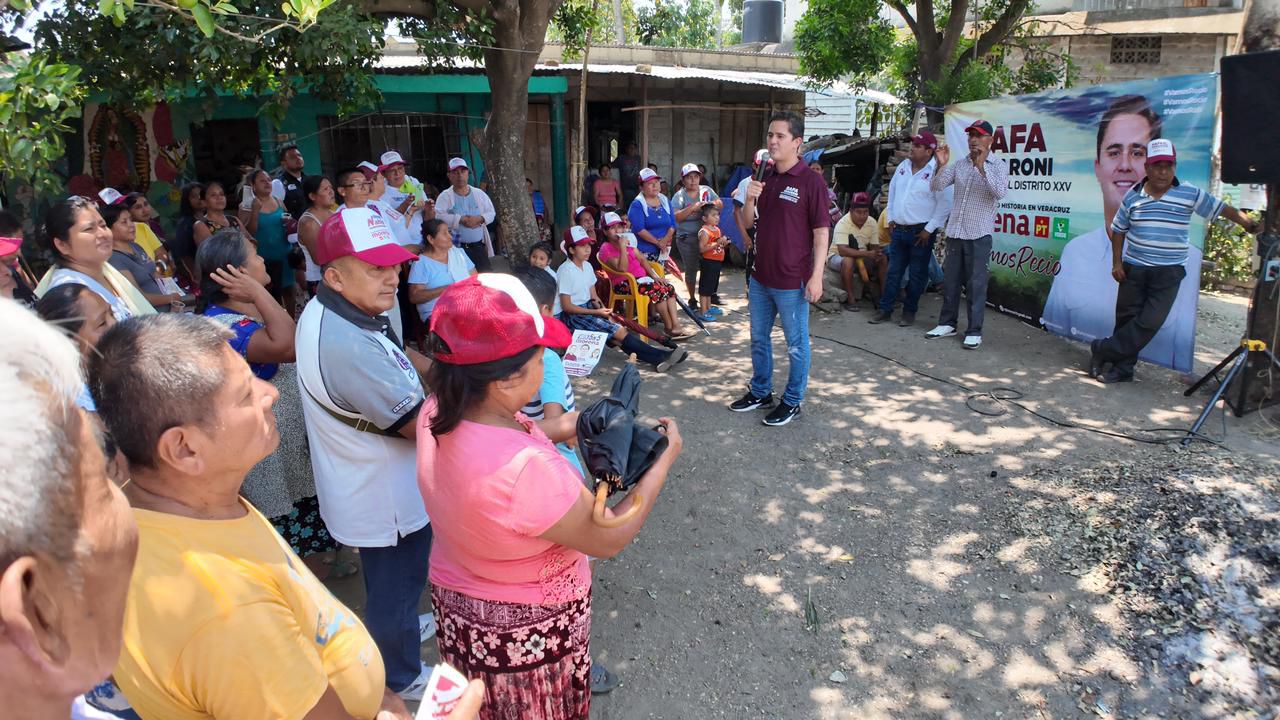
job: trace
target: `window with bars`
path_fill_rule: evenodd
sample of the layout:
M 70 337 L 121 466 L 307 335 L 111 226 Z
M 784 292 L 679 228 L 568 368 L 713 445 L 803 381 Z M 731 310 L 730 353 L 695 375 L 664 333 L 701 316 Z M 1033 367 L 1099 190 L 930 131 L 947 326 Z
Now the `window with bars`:
M 320 131 L 321 164 L 325 172 L 333 173 L 367 160 L 377 163 L 383 152 L 393 149 L 399 151 L 409 167 L 409 174 L 440 189 L 448 185 L 445 170 L 448 158 L 462 155 L 462 132 L 457 118 L 433 114 L 401 113 L 383 113 L 351 119 L 341 119 L 335 116 L 321 116 L 317 118 Z
M 1161 58 L 1162 36 L 1117 36 L 1111 38 L 1110 59 L 1111 64 L 1160 64 Z

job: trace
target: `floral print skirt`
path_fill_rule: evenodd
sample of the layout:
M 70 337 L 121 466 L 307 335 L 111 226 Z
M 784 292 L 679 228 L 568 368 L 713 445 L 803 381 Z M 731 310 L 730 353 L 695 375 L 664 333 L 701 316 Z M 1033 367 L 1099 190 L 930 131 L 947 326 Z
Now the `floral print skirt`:
M 637 286 L 639 293 L 648 297 L 651 302 L 657 303 L 662 302 L 674 296 L 674 287 L 666 282 L 656 281 L 649 283 L 638 283 Z M 628 282 L 624 281 L 617 283 L 614 287 L 615 292 L 619 294 L 626 294 L 630 293 L 630 286 Z
M 481 720 L 588 720 L 590 697 L 590 670 L 589 639 L 591 619 L 590 595 L 559 605 L 528 605 L 482 600 L 433 585 L 432 602 L 440 625 L 437 639 L 442 659 L 471 679 L 480 678 L 486 685 L 485 700 L 479 716 Z
M 313 495 L 301 499 L 293 503 L 293 509 L 288 513 L 271 518 L 272 525 L 287 542 L 295 553 L 300 557 L 337 550 L 338 544 L 330 535 L 320 513 L 317 497 Z

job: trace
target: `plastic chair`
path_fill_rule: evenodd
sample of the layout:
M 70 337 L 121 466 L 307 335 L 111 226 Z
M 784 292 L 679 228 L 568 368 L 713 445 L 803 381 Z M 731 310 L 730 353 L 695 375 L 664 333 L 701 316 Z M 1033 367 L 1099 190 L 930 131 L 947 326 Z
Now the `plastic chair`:
M 641 326 L 648 327 L 648 312 L 649 298 L 639 292 L 636 278 L 629 273 L 621 272 L 608 268 L 604 268 L 596 273 L 605 278 L 609 285 L 608 306 L 612 309 L 616 309 L 616 304 L 621 302 L 627 315 L 634 317 Z M 617 290 L 617 285 L 625 279 L 629 292 L 620 294 Z

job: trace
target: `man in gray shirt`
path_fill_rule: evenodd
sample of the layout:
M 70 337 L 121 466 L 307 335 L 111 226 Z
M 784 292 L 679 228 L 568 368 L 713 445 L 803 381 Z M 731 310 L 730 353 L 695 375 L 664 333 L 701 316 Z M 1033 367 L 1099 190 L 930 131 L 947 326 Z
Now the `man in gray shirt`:
M 315 299 L 307 305 L 298 322 L 296 334 L 297 372 L 321 514 L 332 537 L 345 544 L 359 548 L 367 597 L 366 626 L 378 646 L 386 669 L 387 686 L 407 700 L 421 700 L 430 672 L 421 662 L 419 644 L 430 636 L 434 618 L 417 616 L 417 607 L 426 585 L 431 538 L 429 520 L 416 480 L 416 417 L 425 397 L 418 372 L 427 368 L 426 358 L 404 347 L 384 314 L 397 300 L 398 264 L 416 259 L 399 244 L 380 216 L 367 207 L 346 207 L 333 214 L 321 227 L 314 258 L 324 269 Z

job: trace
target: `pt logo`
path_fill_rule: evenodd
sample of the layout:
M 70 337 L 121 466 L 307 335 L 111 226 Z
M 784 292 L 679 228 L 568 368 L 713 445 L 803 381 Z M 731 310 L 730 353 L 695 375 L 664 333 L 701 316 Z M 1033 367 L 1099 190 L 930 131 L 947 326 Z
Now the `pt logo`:
M 1069 218 L 1055 217 L 1052 221 L 1052 239 L 1057 240 L 1066 241 L 1070 238 L 1068 236 L 1069 228 Z
M 1048 238 L 1050 231 L 1050 218 L 1047 216 L 1035 216 L 1033 236 L 1039 238 Z

